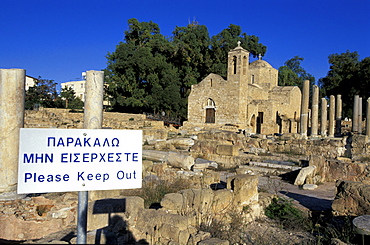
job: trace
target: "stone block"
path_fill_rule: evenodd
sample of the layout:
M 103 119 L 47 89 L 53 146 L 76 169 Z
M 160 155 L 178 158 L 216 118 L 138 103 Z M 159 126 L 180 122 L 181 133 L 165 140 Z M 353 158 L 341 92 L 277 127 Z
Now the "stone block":
M 89 191 L 88 196 L 89 201 L 92 201 L 102 199 L 112 198 L 119 197 L 121 192 L 122 191 L 118 189 L 116 190 L 105 190 Z
M 17 241 L 24 240 L 39 239 L 49 234 L 63 230 L 64 226 L 62 219 L 57 219 L 34 221 L 26 221 L 20 218 L 16 218 L 14 214 L 8 215 L 0 215 L 0 237 L 1 239 Z
M 204 240 L 199 242 L 198 245 L 228 245 L 230 244 L 229 241 L 225 240 L 223 240 L 216 238 L 209 238 L 211 239 Z
M 209 239 L 210 237 L 211 239 L 211 234 L 209 232 L 199 231 L 197 232 L 199 233 L 193 234 L 191 235 L 189 240 L 188 244 L 199 244 L 198 242 Z
M 193 157 L 188 155 L 183 154 L 176 152 L 169 152 L 167 156 L 166 162 L 172 166 L 185 169 L 188 170 L 190 170 L 192 166 L 193 166 L 195 161 Z
M 189 213 L 195 211 L 203 212 L 211 209 L 211 207 L 213 200 L 213 191 L 210 189 L 186 189 L 188 190 L 183 190 L 178 192 L 183 195 L 184 201 L 184 212 L 188 212 Z
M 338 180 L 336 183 L 337 191 L 336 196 L 332 204 L 332 210 L 335 215 L 346 216 L 357 216 L 366 215 L 370 214 L 370 185 L 364 184 L 360 182 L 356 182 L 343 180 Z
M 168 194 L 167 194 L 162 198 L 161 203 L 162 209 L 163 209 L 170 213 L 175 214 L 183 210 L 183 203 L 184 205 L 183 195 L 179 193 L 170 193 Z
M 233 201 L 234 197 L 232 190 L 226 189 L 221 189 L 223 190 L 218 190 L 214 192 L 214 197 L 212 205 L 212 212 L 217 214 L 219 212 L 223 211 L 231 205 Z
M 236 175 L 227 179 L 227 188 L 233 190 L 234 192 L 235 197 L 234 201 L 234 205 L 238 206 L 242 205 L 243 206 L 248 205 L 253 202 L 258 201 L 258 176 L 253 175 L 241 174 L 240 175 Z
M 318 186 L 315 184 L 304 184 L 302 187 L 303 190 L 315 190 Z
M 239 147 L 235 145 L 217 145 L 216 152 L 218 154 L 223 155 L 234 156 L 238 156 L 239 154 Z
M 294 183 L 294 185 L 301 185 L 305 184 L 306 179 L 308 176 L 313 177 L 315 173 L 316 167 L 317 166 L 307 166 L 309 167 L 302 168 L 299 172 Z
M 180 231 L 179 227 L 171 224 L 165 223 L 160 227 L 159 226 L 158 233 L 160 234 L 158 234 L 161 238 L 165 238 L 169 240 L 171 240 L 177 243 L 179 242 L 179 237 Z

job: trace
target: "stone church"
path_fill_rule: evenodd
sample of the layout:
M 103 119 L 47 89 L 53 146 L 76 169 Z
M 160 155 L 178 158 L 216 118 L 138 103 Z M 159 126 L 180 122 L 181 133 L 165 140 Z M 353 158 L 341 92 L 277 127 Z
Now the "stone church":
M 260 59 L 249 64 L 249 52 L 241 47 L 239 42 L 237 47 L 228 53 L 227 81 L 219 75 L 211 73 L 198 84 L 192 85 L 191 92 L 188 98 L 188 120 L 183 126 L 216 127 L 220 127 L 230 125 L 234 125 L 243 130 L 250 133 L 268 134 L 281 133 L 297 133 L 297 126 L 299 121 L 301 101 L 301 90 L 296 86 L 278 86 L 278 70 L 274 68 L 267 62 Z

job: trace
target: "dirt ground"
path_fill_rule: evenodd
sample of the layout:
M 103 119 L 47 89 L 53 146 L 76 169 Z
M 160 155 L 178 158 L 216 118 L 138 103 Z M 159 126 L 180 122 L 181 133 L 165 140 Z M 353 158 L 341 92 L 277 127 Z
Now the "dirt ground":
M 295 200 L 294 203 L 303 208 L 308 209 L 312 211 L 325 211 L 331 209 L 331 204 L 335 197 L 336 193 L 336 189 L 335 182 L 328 182 L 318 185 L 318 188 L 314 190 L 304 190 L 299 187 L 282 180 L 277 177 L 259 177 L 259 191 L 264 190 L 270 192 L 268 193 L 276 194 L 281 197 L 287 197 Z

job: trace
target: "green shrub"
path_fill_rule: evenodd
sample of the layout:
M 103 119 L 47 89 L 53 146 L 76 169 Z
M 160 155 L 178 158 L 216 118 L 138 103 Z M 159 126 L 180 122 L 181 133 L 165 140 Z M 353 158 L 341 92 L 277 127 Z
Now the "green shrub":
M 144 199 L 144 204 L 145 208 L 147 208 L 155 206 L 159 206 L 159 204 L 164 196 L 169 193 L 175 193 L 181 190 L 188 189 L 190 185 L 189 182 L 183 179 L 178 179 L 180 180 L 174 180 L 173 182 L 167 181 L 160 181 L 162 180 L 154 181 L 144 182 L 139 194 L 138 195 Z
M 295 207 L 294 206 L 291 200 L 286 199 L 282 198 L 273 198 L 271 203 L 265 210 L 265 215 L 270 218 L 279 221 L 281 225 L 285 228 L 292 229 L 301 229 L 299 228 L 305 229 L 304 225 L 309 225 L 307 224 L 308 220 L 304 215 L 302 211 Z

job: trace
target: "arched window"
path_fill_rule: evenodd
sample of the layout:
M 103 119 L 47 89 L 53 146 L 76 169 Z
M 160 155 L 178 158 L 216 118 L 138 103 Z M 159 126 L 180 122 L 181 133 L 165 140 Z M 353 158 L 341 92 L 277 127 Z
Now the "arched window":
M 233 58 L 233 74 L 236 74 L 237 72 L 237 58 L 235 55 Z
M 215 105 L 215 103 L 210 97 L 207 101 L 206 107 L 208 108 L 213 107 L 214 109 Z

